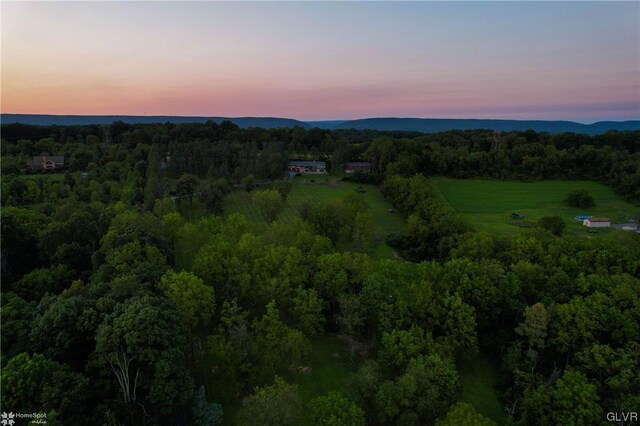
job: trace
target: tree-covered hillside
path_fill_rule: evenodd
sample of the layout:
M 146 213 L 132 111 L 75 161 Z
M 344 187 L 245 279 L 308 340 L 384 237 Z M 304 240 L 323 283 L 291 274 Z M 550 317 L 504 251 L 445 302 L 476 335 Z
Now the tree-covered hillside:
M 640 396 L 640 233 L 617 231 L 595 238 L 577 238 L 540 223 L 514 234 L 496 235 L 474 228 L 443 200 L 428 176 L 471 177 L 533 181 L 552 179 L 599 181 L 636 206 L 640 203 L 640 132 L 611 132 L 598 136 L 520 132 L 457 131 L 431 134 L 285 129 L 242 129 L 231 123 L 129 125 L 118 121 L 109 126 L 40 126 L 6 125 L 2 127 L 2 322 L 1 395 L 3 412 L 45 413 L 48 425 L 78 425 L 311 425 L 606 424 L 606 412 L 637 411 Z M 333 180 L 314 182 L 315 194 L 328 193 L 342 175 L 340 164 L 352 160 L 371 161 L 372 174 L 348 176 L 327 201 L 305 202 L 303 186 L 285 176 L 291 158 L 326 160 Z M 65 156 L 64 171 L 26 173 L 26 160 L 39 155 Z M 247 202 L 260 219 L 256 222 L 228 207 Z M 396 253 L 384 257 L 370 247 L 384 243 Z M 381 223 L 391 215 L 396 217 L 391 225 Z M 381 229 L 395 230 L 382 238 Z

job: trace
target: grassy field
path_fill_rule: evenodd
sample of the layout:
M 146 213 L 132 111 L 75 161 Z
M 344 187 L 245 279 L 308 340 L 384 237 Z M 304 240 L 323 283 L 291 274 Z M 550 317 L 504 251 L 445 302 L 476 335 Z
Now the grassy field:
M 52 173 L 30 174 L 25 174 L 20 176 L 20 179 L 28 180 L 32 180 L 36 181 L 41 180 L 56 182 L 61 182 L 64 178 L 64 173 L 60 172 Z
M 456 209 L 475 229 L 493 233 L 506 234 L 517 232 L 522 228 L 512 225 L 511 213 L 521 213 L 526 215 L 526 221 L 535 222 L 543 216 L 556 215 L 560 216 L 566 221 L 568 233 L 588 236 L 587 228 L 573 218 L 578 215 L 583 214 L 610 218 L 613 223 L 623 222 L 627 216 L 634 217 L 640 208 L 625 202 L 615 195 L 611 189 L 599 183 L 590 181 L 545 181 L 529 183 L 513 181 L 507 181 L 472 179 L 465 180 L 437 177 L 430 180 L 440 195 Z M 586 189 L 595 197 L 596 207 L 584 209 L 570 207 L 564 200 L 569 191 L 582 188 Z M 599 229 L 598 235 L 616 231 L 608 229 Z
M 343 391 L 351 374 L 357 369 L 358 359 L 351 363 L 347 344 L 341 341 L 334 335 L 326 335 L 313 338 L 312 343 L 312 349 L 309 358 L 304 364 L 312 369 L 307 375 L 295 371 L 287 381 L 298 385 L 302 400 L 306 403 L 316 397 L 324 395 L 330 391 Z
M 302 373 L 296 370 L 290 371 L 284 369 L 277 374 L 288 383 L 297 385 L 302 402 L 305 407 L 314 398 L 325 395 L 331 391 L 338 391 L 344 393 L 348 380 L 357 369 L 362 361 L 361 357 L 357 357 L 352 364 L 347 345 L 334 335 L 315 336 L 311 341 L 312 349 L 307 359 L 302 363 L 311 370 L 307 373 Z M 242 405 L 238 400 L 237 402 L 224 404 L 224 425 L 232 425 L 236 424 L 236 416 Z M 211 366 L 207 363 L 200 365 L 200 377 L 208 377 Z M 313 425 L 302 418 L 301 425 Z M 212 401 L 216 397 L 209 396 Z
M 291 221 L 299 218 L 299 209 L 304 203 L 315 204 L 329 203 L 340 200 L 360 186 L 365 190 L 363 194 L 369 206 L 368 212 L 374 222 L 373 237 L 375 245 L 375 256 L 386 257 L 392 256 L 392 251 L 383 243 L 384 239 L 389 233 L 402 231 L 405 222 L 400 214 L 388 212 L 392 206 L 384 199 L 378 187 L 371 185 L 364 185 L 348 182 L 339 181 L 334 177 L 329 177 L 327 182 L 324 177 L 316 177 L 316 183 L 311 182 L 309 178 L 294 178 L 294 185 L 288 196 L 285 208 L 276 219 L 285 222 Z M 259 228 L 266 228 L 266 223 L 259 210 L 252 202 L 252 194 L 244 191 L 234 191 L 226 197 L 224 205 L 225 214 L 240 213 L 244 215 Z
M 495 386 L 497 379 L 497 373 L 495 367 L 487 357 L 481 354 L 477 359 L 472 362 L 466 363 L 459 367 L 462 390 L 461 401 L 472 404 L 478 412 L 500 424 L 504 424 L 504 415 L 503 410 L 496 393 Z

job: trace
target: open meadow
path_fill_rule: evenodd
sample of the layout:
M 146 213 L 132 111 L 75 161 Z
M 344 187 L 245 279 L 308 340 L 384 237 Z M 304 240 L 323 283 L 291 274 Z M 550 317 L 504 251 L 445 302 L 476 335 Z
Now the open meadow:
M 368 204 L 368 213 L 373 221 L 373 227 L 372 236 L 375 254 L 379 257 L 391 257 L 392 251 L 384 242 L 385 237 L 390 233 L 403 231 L 404 219 L 399 213 L 389 211 L 393 208 L 384 198 L 377 186 L 340 181 L 333 177 L 317 176 L 315 177 L 298 177 L 293 179 L 294 185 L 288 196 L 284 210 L 278 215 L 277 220 L 284 222 L 288 222 L 299 218 L 299 211 L 305 202 L 311 205 L 326 204 L 341 200 L 348 194 L 359 188 L 363 189 L 362 195 Z M 258 228 L 263 230 L 266 226 L 266 222 L 257 206 L 252 202 L 252 192 L 237 190 L 227 195 L 224 204 L 225 214 L 239 213 L 244 215 Z
M 522 229 L 513 225 L 512 212 L 526 215 L 524 221 L 533 223 L 545 216 L 557 215 L 563 218 L 567 224 L 566 233 L 577 235 L 594 235 L 610 233 L 612 229 L 598 229 L 596 234 L 589 234 L 587 229 L 574 217 L 581 214 L 610 218 L 613 223 L 625 222 L 627 217 L 636 217 L 640 208 L 622 200 L 607 186 L 591 181 L 564 181 L 554 180 L 535 182 L 503 181 L 479 179 L 456 179 L 441 177 L 430 178 L 439 195 L 444 199 L 477 230 L 506 235 L 515 233 Z M 569 192 L 576 189 L 586 189 L 595 197 L 596 206 L 589 208 L 575 208 L 568 205 L 564 200 Z

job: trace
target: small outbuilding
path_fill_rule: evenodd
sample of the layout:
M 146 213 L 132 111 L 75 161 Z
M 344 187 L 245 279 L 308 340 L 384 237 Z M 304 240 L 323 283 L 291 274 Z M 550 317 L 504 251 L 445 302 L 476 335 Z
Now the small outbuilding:
M 629 223 L 616 224 L 612 224 L 611 227 L 617 229 L 619 229 L 625 231 L 632 231 L 637 232 L 638 230 L 638 224 L 633 222 L 629 222 Z
M 584 220 L 593 218 L 593 216 L 589 215 L 579 215 L 575 217 L 576 220 L 584 223 Z
M 365 174 L 370 172 L 370 163 L 368 162 L 348 162 L 344 164 L 344 171 L 347 173 L 365 173 Z
M 611 226 L 611 222 L 609 218 L 588 218 L 583 221 L 583 225 L 592 228 L 602 228 L 609 227 Z

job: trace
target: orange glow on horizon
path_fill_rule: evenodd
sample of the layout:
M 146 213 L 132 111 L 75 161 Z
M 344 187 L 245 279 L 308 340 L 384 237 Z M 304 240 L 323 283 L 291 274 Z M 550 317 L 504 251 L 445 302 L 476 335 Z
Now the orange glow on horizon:
M 146 3 L 2 3 L 2 76 L 0 109 L 5 113 L 108 115 L 280 116 L 305 120 L 346 119 L 381 116 L 426 117 L 577 119 L 581 120 L 640 118 L 640 52 L 637 47 L 640 13 L 639 4 L 543 4 L 347 4 L 319 3 L 310 4 Z M 529 13 L 548 20 L 544 29 L 524 17 Z M 330 17 L 333 26 L 330 32 L 324 24 Z M 359 12 L 355 16 L 338 12 Z

